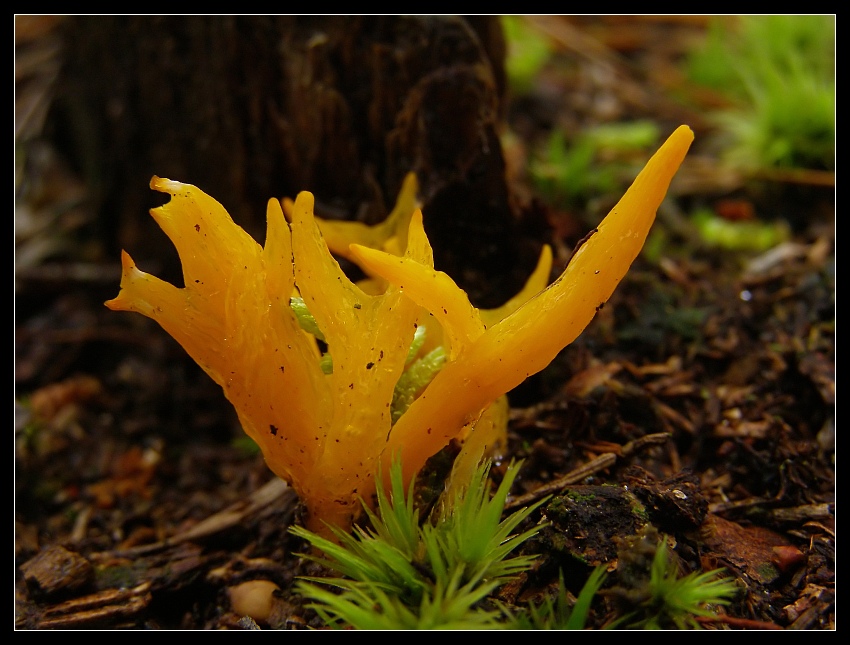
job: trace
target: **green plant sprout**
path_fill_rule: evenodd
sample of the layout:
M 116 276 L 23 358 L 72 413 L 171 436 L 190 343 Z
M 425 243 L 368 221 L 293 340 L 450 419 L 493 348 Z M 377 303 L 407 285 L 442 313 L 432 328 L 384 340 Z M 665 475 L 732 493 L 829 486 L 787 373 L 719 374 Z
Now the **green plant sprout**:
M 715 607 L 727 605 L 739 590 L 734 579 L 723 576 L 720 569 L 700 573 L 696 572 L 680 577 L 678 564 L 665 540 L 652 526 L 643 533 L 624 540 L 619 550 L 618 574 L 621 586 L 610 589 L 605 593 L 619 599 L 624 615 L 609 624 L 608 628 L 653 629 L 700 629 L 698 618 L 715 616 Z
M 489 464 L 484 463 L 474 472 L 468 486 L 457 490 L 437 508 L 435 521 L 420 524 L 419 511 L 414 506 L 412 485 L 405 496 L 400 467 L 396 461 L 391 472 L 391 491 L 388 495 L 378 486 L 378 515 L 365 508 L 373 529 L 356 527 L 352 535 L 334 528 L 339 545 L 301 527 L 292 527 L 290 532 L 309 541 L 324 556 L 304 555 L 346 577 L 330 578 L 305 578 L 297 584 L 298 591 L 313 602 L 309 605 L 330 625 L 369 629 L 473 629 L 502 627 L 500 610 L 484 608 L 479 604 L 497 588 L 532 565 L 533 556 L 510 556 L 514 550 L 539 531 L 541 524 L 518 534 L 512 533 L 544 500 L 501 519 L 507 495 L 519 469 L 519 464 L 511 464 L 492 498 L 489 494 Z M 326 585 L 338 588 L 341 594 L 328 590 Z
M 334 571 L 339 577 L 303 577 L 295 587 L 327 625 L 338 628 L 407 630 L 412 629 L 584 629 L 593 600 L 603 594 L 619 598 L 622 609 L 618 617 L 606 623 L 608 628 L 699 628 L 697 617 L 714 615 L 714 606 L 727 604 L 737 590 L 734 580 L 719 577 L 719 570 L 681 577 L 668 549 L 655 530 L 625 541 L 620 553 L 621 587 L 601 592 L 607 576 L 605 564 L 594 568 L 573 604 L 569 602 L 562 575 L 556 595 L 525 607 L 509 607 L 489 599 L 500 586 L 531 568 L 535 555 L 510 555 L 543 527 L 541 523 L 521 533 L 512 533 L 544 500 L 502 519 L 505 501 L 521 464 L 511 464 L 492 498 L 489 494 L 489 464 L 481 463 L 466 486 L 455 490 L 435 508 L 433 519 L 420 522 L 420 512 L 414 502 L 413 483 L 405 494 L 398 462 L 391 468 L 391 493 L 378 489 L 378 513 L 365 509 L 372 528 L 355 527 L 351 534 L 334 527 L 335 542 L 296 525 L 289 529 L 322 553 L 302 555 Z
M 548 596 L 539 604 L 532 604 L 527 610 L 516 613 L 507 624 L 507 628 L 521 630 L 580 630 L 585 628 L 592 601 L 600 589 L 606 578 L 606 568 L 604 564 L 595 568 L 582 588 L 575 602 L 571 605 L 568 600 L 562 572 L 559 577 L 559 585 L 557 594 L 555 598 Z

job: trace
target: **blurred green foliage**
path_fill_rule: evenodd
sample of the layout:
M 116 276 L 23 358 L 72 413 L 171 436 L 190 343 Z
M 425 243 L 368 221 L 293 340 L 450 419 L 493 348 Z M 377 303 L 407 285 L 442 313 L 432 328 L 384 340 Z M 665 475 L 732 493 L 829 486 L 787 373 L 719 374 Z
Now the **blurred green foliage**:
M 728 98 L 733 107 L 717 112 L 713 119 L 726 136 L 722 156 L 730 164 L 747 172 L 770 168 L 806 168 L 828 170 L 834 169 L 835 144 L 835 17 L 831 15 L 777 15 L 766 16 L 717 17 L 711 24 L 705 43 L 688 56 L 686 66 L 688 77 L 692 82 L 715 90 Z
M 518 94 L 522 94 L 530 90 L 535 79 L 552 54 L 552 46 L 549 39 L 543 37 L 520 16 L 502 16 L 501 20 L 508 48 L 507 56 L 505 64 L 509 82 L 513 91 Z
M 617 192 L 621 187 L 620 177 L 627 175 L 631 164 L 630 159 L 636 155 L 642 159 L 642 153 L 657 145 L 660 134 L 658 126 L 653 122 L 644 120 L 625 123 L 610 123 L 589 128 L 581 132 L 570 142 L 561 130 L 554 130 L 543 148 L 530 165 L 531 178 L 536 188 L 549 199 L 572 205 L 579 205 L 584 201 L 598 196 Z
M 784 220 L 765 222 L 755 220 L 751 221 L 730 221 L 719 216 L 710 208 L 704 207 L 692 212 L 691 221 L 696 227 L 704 243 L 710 247 L 719 248 L 735 251 L 748 251 L 763 252 L 789 239 L 791 234 L 790 227 Z

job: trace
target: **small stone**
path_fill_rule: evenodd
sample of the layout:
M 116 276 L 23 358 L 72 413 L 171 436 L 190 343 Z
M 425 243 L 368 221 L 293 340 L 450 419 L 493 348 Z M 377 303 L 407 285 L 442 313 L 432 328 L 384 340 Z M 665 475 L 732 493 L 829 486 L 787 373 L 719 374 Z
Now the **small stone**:
M 267 623 L 272 610 L 273 602 L 273 593 L 279 589 L 278 585 L 268 580 L 251 580 L 229 588 L 228 593 L 231 603 L 231 608 L 237 615 L 249 617 L 258 622 Z

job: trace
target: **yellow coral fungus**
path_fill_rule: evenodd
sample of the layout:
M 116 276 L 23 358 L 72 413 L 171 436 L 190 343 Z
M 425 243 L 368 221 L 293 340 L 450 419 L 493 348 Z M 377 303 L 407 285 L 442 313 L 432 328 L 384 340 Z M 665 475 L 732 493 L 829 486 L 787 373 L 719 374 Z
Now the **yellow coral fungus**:
M 409 172 L 404 180 L 394 208 L 384 221 L 374 226 L 369 226 L 360 222 L 350 221 L 336 221 L 317 219 L 319 227 L 331 252 L 339 256 L 351 259 L 349 248 L 353 242 L 371 248 L 383 250 L 401 256 L 407 247 L 407 237 L 410 219 L 413 214 L 420 206 L 417 198 L 418 184 L 415 174 Z
M 686 126 L 680 126 L 649 161 L 622 198 L 583 245 L 577 251 L 560 277 L 547 288 L 505 318 L 488 329 L 466 347 L 455 360 L 447 364 L 394 427 L 384 453 L 385 470 L 396 453 L 400 455 L 408 478 L 432 455 L 456 435 L 457 429 L 474 422 L 484 409 L 497 398 L 549 364 L 561 349 L 575 340 L 610 296 L 642 248 L 659 206 L 693 139 L 693 132 Z M 446 281 L 428 280 L 428 273 L 408 258 L 397 258 L 363 247 L 352 247 L 355 257 L 372 272 L 403 288 L 411 298 L 440 301 L 441 295 L 433 293 L 435 289 L 447 290 L 446 299 L 458 296 Z
M 136 311 L 157 321 L 221 387 L 236 409 L 244 430 L 258 443 L 271 470 L 291 484 L 308 509 L 307 526 L 326 535 L 325 523 L 347 529 L 357 512 L 360 497 L 371 503 L 379 467 L 387 474 L 392 457 L 400 455 L 407 480 L 451 439 L 473 431 L 468 443 L 467 467 L 496 435 L 504 432 L 506 405 L 502 396 L 529 375 L 542 369 L 586 327 L 598 307 L 607 300 L 641 248 L 656 211 L 694 135 L 682 125 L 649 162 L 630 189 L 553 284 L 538 293 L 548 279 L 551 254 L 545 249 L 538 268 L 522 294 L 494 312 L 479 312 L 449 277 L 433 269 L 433 256 L 415 205 L 415 183 L 408 183 L 390 220 L 377 230 L 321 222 L 326 237 L 334 237 L 335 248 L 353 241 L 349 253 L 367 272 L 390 283 L 382 293 L 370 296 L 347 278 L 334 259 L 314 217 L 312 195 L 305 192 L 286 205 L 289 223 L 278 200 L 269 201 L 267 238 L 263 248 L 235 224 L 222 206 L 196 187 L 154 177 L 150 187 L 171 195 L 170 202 L 150 212 L 176 247 L 182 261 L 185 287 L 180 289 L 139 270 L 126 252 L 122 253 L 123 272 L 119 296 L 105 304 L 112 309 Z M 392 401 L 408 361 L 416 326 L 433 315 L 448 351 L 441 369 L 393 426 Z M 322 370 L 320 347 L 289 304 L 293 294 L 301 297 L 332 358 L 332 369 Z

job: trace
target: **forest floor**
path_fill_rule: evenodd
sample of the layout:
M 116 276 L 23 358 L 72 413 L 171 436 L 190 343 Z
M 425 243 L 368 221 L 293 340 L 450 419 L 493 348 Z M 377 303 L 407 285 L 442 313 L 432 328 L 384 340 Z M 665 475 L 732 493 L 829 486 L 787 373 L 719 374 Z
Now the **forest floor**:
M 512 459 L 525 460 L 508 504 L 511 509 L 550 494 L 576 500 L 603 494 L 636 496 L 647 510 L 648 521 L 674 546 L 684 573 L 722 568 L 738 580 L 740 594 L 704 627 L 723 629 L 834 629 L 834 517 L 834 187 L 778 178 L 749 179 L 723 170 L 708 142 L 711 129 L 699 107 L 670 99 L 681 54 L 706 25 L 695 21 L 589 19 L 544 23 L 559 58 L 532 92 L 509 103 L 505 149 L 514 190 L 534 203 L 547 225 L 561 267 L 575 245 L 619 196 L 604 195 L 578 209 L 535 192 L 526 172 L 543 122 L 577 130 L 605 120 L 654 119 L 664 136 L 682 122 L 691 125 L 697 138 L 654 225 L 666 234 L 663 251 L 641 257 L 585 332 L 546 369 L 511 395 L 509 447 L 494 476 Z M 28 263 L 20 247 L 16 263 L 15 464 L 16 627 L 22 629 L 78 628 L 237 629 L 244 627 L 231 602 L 233 589 L 245 581 L 267 580 L 280 588 L 263 628 L 304 628 L 321 624 L 291 591 L 295 577 L 315 570 L 297 555 L 307 547 L 287 531 L 300 515 L 296 495 L 270 473 L 254 447 L 243 437 L 234 411 L 217 387 L 156 324 L 142 316 L 114 313 L 102 305 L 118 292 L 120 265 Z M 504 593 L 501 600 L 520 603 L 549 589 L 563 569 L 569 590 L 576 594 L 597 563 L 616 569 L 619 545 L 637 529 L 623 524 L 621 504 L 578 506 L 525 547 L 539 556 L 536 567 Z M 686 216 L 700 206 L 767 225 L 786 221 L 787 239 L 769 249 L 731 249 L 706 242 Z M 75 201 L 82 179 L 48 164 L 53 200 Z M 616 607 L 604 594 L 593 607 L 588 627 L 603 627 Z

